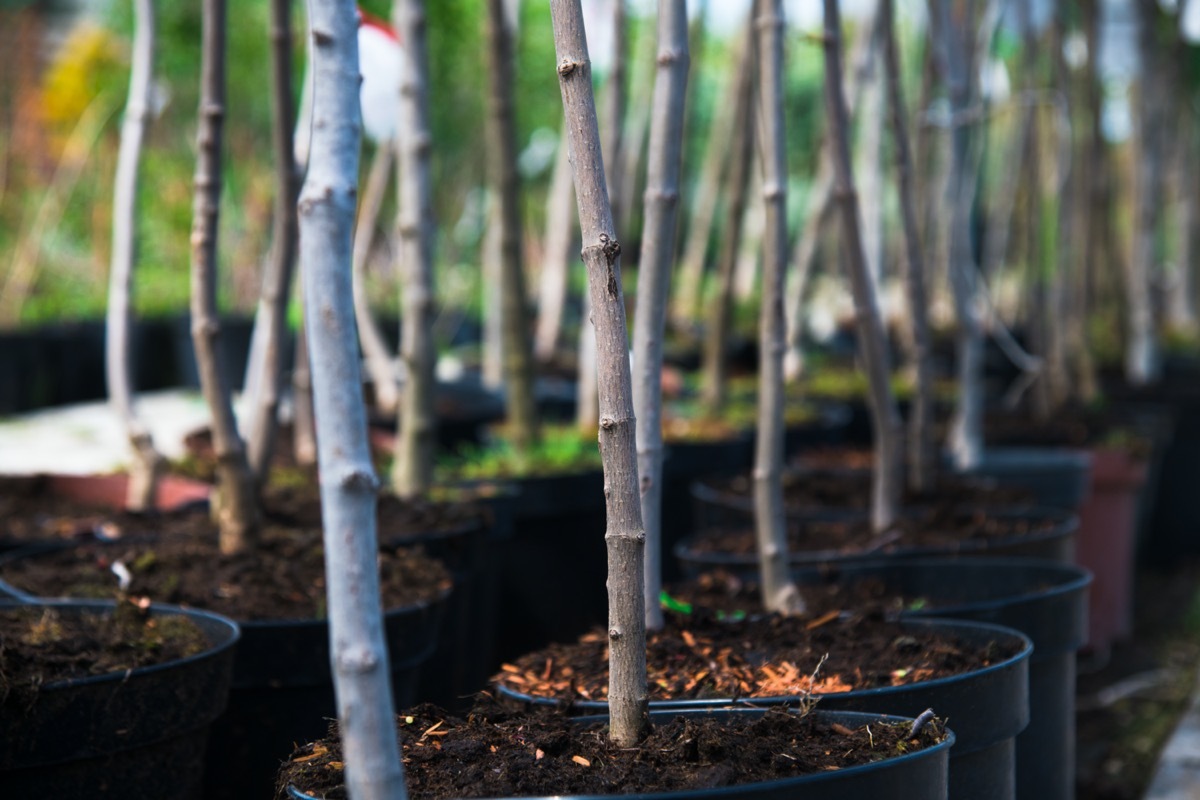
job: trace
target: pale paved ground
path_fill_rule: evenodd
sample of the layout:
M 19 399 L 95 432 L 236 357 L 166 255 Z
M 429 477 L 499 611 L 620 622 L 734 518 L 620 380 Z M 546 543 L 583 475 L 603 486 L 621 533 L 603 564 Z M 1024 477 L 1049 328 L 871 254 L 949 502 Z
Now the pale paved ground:
M 43 472 L 81 474 L 110 472 L 121 468 L 128 463 L 128 447 L 117 418 L 105 402 L 51 408 L 20 416 L 0 418 L 0 474 L 17 474 Z M 188 432 L 206 425 L 210 417 L 199 393 L 184 389 L 140 394 L 137 406 L 144 421 L 150 428 L 158 448 L 169 459 L 183 456 L 183 439 Z
M 1163 751 L 1153 780 L 1145 796 L 1145 800 L 1200 800 L 1200 683 L 1193 694 L 1191 707 L 1180 722 Z

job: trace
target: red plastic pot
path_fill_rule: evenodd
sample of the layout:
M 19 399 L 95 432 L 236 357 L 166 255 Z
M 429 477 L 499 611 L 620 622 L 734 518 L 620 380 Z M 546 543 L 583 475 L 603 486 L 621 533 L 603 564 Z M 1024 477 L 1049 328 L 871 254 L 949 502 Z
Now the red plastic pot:
M 1076 540 L 1076 561 L 1094 575 L 1090 594 L 1088 650 L 1101 651 L 1132 634 L 1133 614 L 1133 586 L 1137 507 L 1140 492 L 1145 483 L 1146 465 L 1122 449 L 1093 449 L 1092 491 L 1079 510 L 1080 524 Z

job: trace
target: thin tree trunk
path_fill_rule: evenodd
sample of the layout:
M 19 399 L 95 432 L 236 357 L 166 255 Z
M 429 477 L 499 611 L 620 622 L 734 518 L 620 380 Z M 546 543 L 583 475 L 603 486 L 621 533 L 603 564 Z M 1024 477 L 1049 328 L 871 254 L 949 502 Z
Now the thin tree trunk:
M 255 340 L 262 327 L 261 358 L 256 368 L 255 391 L 251 394 L 246 439 L 250 467 L 260 485 L 266 482 L 278 427 L 278 413 L 283 381 L 283 349 L 297 242 L 296 202 L 298 183 L 294 154 L 294 135 L 295 117 L 292 93 L 292 57 L 291 0 L 271 0 L 271 68 L 272 140 L 276 158 L 273 249 L 264 276 L 255 325 Z
M 256 544 L 259 521 L 255 480 L 247 459 L 245 446 L 238 433 L 232 405 L 232 391 L 222 367 L 219 340 L 220 327 L 216 304 L 216 290 L 222 135 L 225 110 L 226 0 L 204 0 L 203 8 L 200 116 L 192 233 L 191 296 L 192 335 L 203 395 L 212 415 L 213 446 L 217 457 L 217 486 L 210 503 L 220 530 L 220 550 L 227 554 L 249 552 Z
M 624 211 L 622 202 L 624 140 L 627 105 L 627 74 L 629 58 L 629 43 L 626 0 L 611 0 L 612 16 L 612 49 L 609 71 L 604 83 L 602 122 L 602 143 L 605 167 L 605 177 L 613 209 L 614 220 L 622 220 Z
M 736 302 L 744 303 L 752 299 L 760 269 L 760 258 L 766 235 L 766 212 L 762 205 L 750 202 L 746 207 L 741 226 L 741 244 L 735 260 L 733 286 L 733 296 Z M 763 196 L 762 171 L 759 164 L 760 154 L 755 150 L 750 172 L 751 188 L 749 193 L 753 196 Z
M 429 116 L 425 0 L 399 0 L 395 12 L 395 27 L 405 45 L 397 130 L 399 203 L 398 224 L 401 266 L 404 277 L 404 327 L 401 344 L 406 370 L 403 407 L 399 420 L 392 483 L 397 496 L 414 499 L 432 486 L 436 429 L 435 400 L 435 350 L 432 336 L 434 285 L 434 225 L 430 150 L 432 146 Z
M 399 394 L 392 355 L 372 310 L 366 280 L 366 270 L 383 202 L 395 168 L 395 151 L 393 142 L 380 142 L 377 146 L 370 166 L 357 217 L 352 254 L 352 281 L 356 323 L 365 367 L 373 388 L 374 406 L 383 413 L 397 413 Z
M 728 393 L 728 381 L 726 353 L 732 314 L 734 276 L 741 245 L 741 234 L 748 194 L 755 142 L 754 94 L 756 65 L 756 30 L 752 20 L 746 25 L 746 40 L 742 48 L 736 80 L 736 90 L 730 116 L 738 122 L 728 151 L 730 159 L 726 197 L 725 220 L 717 260 L 716 284 L 709 296 L 706 318 L 702 373 L 702 400 L 707 415 L 716 418 L 723 413 Z
M 134 409 L 133 396 L 130 338 L 132 312 L 130 299 L 135 261 L 139 163 L 145 131 L 150 115 L 155 38 L 154 0 L 134 0 L 135 28 L 129 91 L 123 122 L 114 184 L 112 261 L 110 269 L 106 329 L 106 370 L 110 402 L 121 421 L 133 452 L 126 503 L 131 511 L 154 509 L 158 480 L 164 468 L 164 461 L 156 449 L 150 432 Z
M 356 10 L 352 0 L 316 0 L 309 7 L 316 88 L 310 168 L 298 203 L 304 286 L 312 333 L 311 350 L 319 448 L 319 462 L 331 656 L 348 794 L 356 800 L 390 800 L 407 796 L 395 725 L 388 652 L 385 644 L 377 563 L 376 512 L 377 481 L 371 462 L 354 321 L 351 268 L 352 230 L 355 211 L 361 134 Z
M 1195 264 L 1200 257 L 1200 171 L 1197 167 L 1200 151 L 1197 145 L 1197 133 L 1190 102 L 1185 102 L 1186 111 L 1181 114 L 1183 118 L 1178 128 L 1178 171 L 1180 183 L 1178 205 L 1178 246 L 1175 273 L 1168 296 L 1167 313 L 1168 323 L 1173 330 L 1189 335 L 1195 334 L 1200 325 L 1200 316 L 1197 311 Z
M 482 279 L 480 287 L 483 309 L 482 354 L 482 378 L 484 386 L 494 390 L 503 390 L 505 380 L 503 296 L 495 289 L 502 284 L 502 269 L 501 224 L 499 214 L 499 205 L 493 192 L 488 190 L 485 229 L 481 245 Z
M 580 0 L 551 0 L 559 79 L 569 137 L 586 266 L 596 328 L 600 400 L 599 442 L 603 461 L 607 518 L 610 671 L 609 700 L 610 719 L 609 738 L 619 747 L 633 746 L 643 737 L 648 725 L 648 697 L 645 653 L 644 536 L 639 495 L 632 386 L 620 268 L 620 246 L 616 238 L 606 186 Z
M 930 0 L 930 14 L 937 17 L 936 28 L 941 40 L 937 45 L 942 63 L 941 74 L 948 85 L 954 124 L 951 133 L 951 155 L 945 206 L 950 216 L 948 238 L 948 269 L 957 319 L 957 346 L 958 396 L 956 410 L 951 424 L 949 448 L 959 469 L 975 468 L 981 460 L 983 448 L 983 333 L 977 305 L 977 272 L 971 240 L 970 221 L 976 182 L 969 123 L 966 119 L 975 95 L 973 88 L 974 60 L 971 53 L 974 37 L 970 21 L 966 20 L 956 27 L 949 0 Z
M 1159 45 L 1155 30 L 1158 7 L 1154 0 L 1137 0 L 1138 18 L 1138 37 L 1141 65 L 1134 97 L 1134 133 L 1133 250 L 1125 273 L 1125 291 L 1128 314 L 1128 326 L 1125 359 L 1125 378 L 1131 385 L 1138 386 L 1156 382 L 1160 369 L 1151 284 L 1156 262 L 1156 242 L 1163 170 L 1157 92 L 1162 90 L 1156 84 L 1160 77 L 1159 58 L 1156 50 Z
M 878 298 L 884 275 L 884 246 L 885 240 L 883 202 L 885 188 L 883 173 L 883 132 L 886 127 L 887 98 L 882 65 L 874 59 L 863 91 L 859 140 L 858 166 L 856 170 L 861 187 L 860 202 L 864 252 L 868 272 Z
M 534 341 L 535 356 L 542 362 L 549 362 L 554 358 L 561 335 L 563 314 L 568 293 L 570 268 L 574 261 L 572 249 L 576 233 L 574 192 L 565 127 L 559 143 L 546 209 L 546 230 L 543 242 L 543 261 L 539 287 L 538 313 Z
M 686 0 L 661 0 L 658 9 L 658 68 L 653 96 L 643 234 L 639 262 L 634 335 L 634 376 L 633 387 L 635 414 L 640 421 L 636 434 L 642 515 L 646 536 L 645 559 L 645 603 L 647 628 L 660 629 L 664 623 L 659 597 L 662 584 L 661 556 L 663 447 L 662 442 L 662 376 L 663 342 L 669 280 L 674 258 L 682 160 L 686 92 L 689 64 Z
M 597 371 L 596 334 L 590 296 L 585 293 L 581 303 L 581 320 L 577 356 L 577 391 L 576 424 L 581 432 L 588 432 L 596 428 L 599 422 L 599 402 L 597 380 Z
M 734 151 L 735 130 L 744 125 L 744 119 L 732 113 L 724 114 L 714 114 L 698 184 L 692 204 L 692 212 L 670 312 L 673 327 L 681 330 L 690 327 L 700 314 L 707 260 L 720 198 L 722 182 Z M 748 44 L 753 38 L 753 30 L 742 36 L 736 57 L 737 71 L 723 91 L 720 108 L 736 108 L 739 101 L 739 92 L 743 85 L 742 75 L 754 65 L 747 53 Z
M 760 360 L 753 484 L 754 513 L 763 602 L 768 612 L 799 613 L 805 605 L 790 575 L 782 485 L 784 415 L 784 383 L 783 379 L 784 325 L 783 290 L 787 251 L 787 177 L 784 117 L 784 21 L 782 0 L 756 0 L 754 26 L 757 30 L 758 86 L 754 115 L 759 122 L 758 138 L 763 175 L 762 193 L 766 212 L 760 323 Z
M 834 171 L 831 145 L 827 131 L 819 149 L 817 171 L 807 195 L 804 219 L 792 256 L 796 275 L 788 292 L 789 304 L 787 318 L 787 351 L 785 355 L 785 379 L 794 381 L 803 371 L 804 306 L 818 245 L 833 208 Z M 879 30 L 878 17 L 879 8 L 877 3 L 869 17 L 864 20 L 855 38 L 849 58 L 850 67 L 844 78 L 849 113 L 853 116 L 862 95 L 867 76 L 874 62 L 876 37 Z
M 517 170 L 516 123 L 513 105 L 514 82 L 511 32 L 505 20 L 504 0 L 487 0 L 486 24 L 488 87 L 486 143 L 489 179 L 494 201 L 498 204 L 501 273 L 499 291 L 502 307 L 504 363 L 509 434 L 518 453 L 526 453 L 540 438 L 534 393 L 533 355 L 528 320 L 524 271 L 521 264 L 523 230 L 520 205 L 520 180 Z
M 907 123 L 907 108 L 903 93 L 901 65 L 895 32 L 894 0 L 883 0 L 881 25 L 883 36 L 884 68 L 891 116 L 900 208 L 905 241 L 906 290 L 911 320 L 912 355 L 916 380 L 908 428 L 908 484 L 915 492 L 923 493 L 933 488 L 936 471 L 936 454 L 933 425 L 933 371 L 924 256 L 920 230 L 912 160 Z
M 301 320 L 297 333 L 292 379 L 293 387 L 293 449 L 296 462 L 300 465 L 310 466 L 317 464 L 317 442 L 310 361 L 306 303 L 301 299 Z
M 636 216 L 641 209 L 638 199 L 642 196 L 645 183 L 644 161 L 647 153 L 647 140 L 651 107 L 652 67 L 656 44 L 655 35 L 644 33 L 638 40 L 639 46 L 632 56 L 635 70 L 631 72 L 632 88 L 630 99 L 627 103 L 626 120 L 621 147 L 621 175 L 620 198 L 613 201 L 621 215 L 616 218 L 619 231 L 624 231 L 627 241 L 636 242 L 640 236 L 634 237 Z M 627 110 L 632 107 L 632 114 Z
M 840 201 L 843 226 L 843 245 L 848 256 L 848 269 L 856 307 L 858 341 L 867 376 L 875 450 L 871 514 L 874 530 L 881 533 L 894 525 L 898 518 L 903 482 L 903 452 L 900 420 L 890 383 L 890 366 L 886 339 L 874 287 L 869 272 L 860 225 L 860 214 L 851 163 L 849 117 L 841 79 L 840 13 L 837 0 L 825 0 L 825 35 L 826 97 L 836 176 L 836 194 Z

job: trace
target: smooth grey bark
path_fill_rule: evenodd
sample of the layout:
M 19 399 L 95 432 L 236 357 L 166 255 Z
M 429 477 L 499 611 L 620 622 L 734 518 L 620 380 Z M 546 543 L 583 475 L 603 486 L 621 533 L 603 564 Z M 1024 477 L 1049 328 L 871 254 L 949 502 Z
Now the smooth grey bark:
M 784 21 L 782 0 L 756 0 L 754 26 L 757 31 L 758 78 L 755 113 L 757 121 L 766 227 L 764 238 L 760 325 L 760 359 L 753 483 L 754 514 L 763 603 L 768 612 L 800 613 L 805 605 L 790 574 L 782 484 L 784 417 L 783 355 L 785 326 L 783 289 L 787 255 L 787 175 L 784 118 Z
M 1197 145 L 1197 128 L 1189 106 L 1178 127 L 1177 170 L 1179 181 L 1176 265 L 1167 302 L 1166 314 L 1169 327 L 1185 334 L 1194 334 L 1200 326 L 1200 315 L 1197 311 L 1196 282 L 1196 267 L 1200 254 L 1200 169 L 1196 169 L 1200 156 L 1200 149 Z
M 690 327 L 700 315 L 706 266 L 721 194 L 721 185 L 730 161 L 736 129 L 744 124 L 744 120 L 733 113 L 713 115 L 698 184 L 693 197 L 691 214 L 678 274 L 675 281 L 675 292 L 669 313 L 673 327 L 681 330 Z M 753 32 L 740 36 L 735 61 L 738 65 L 735 75 L 724 86 L 720 108 L 734 109 L 738 102 L 741 83 L 738 77 L 752 65 L 745 53 L 747 42 L 753 38 Z
M 916 492 L 923 493 L 933 488 L 936 472 L 936 451 L 933 426 L 933 377 L 932 350 L 924 256 L 920 230 L 913 164 L 907 124 L 907 108 L 903 92 L 901 63 L 895 33 L 894 0 L 881 0 L 884 66 L 897 175 L 899 202 L 905 245 L 905 286 L 911 324 L 912 361 L 915 368 L 915 387 L 908 424 L 907 457 L 907 483 Z
M 212 513 L 219 526 L 221 552 L 228 554 L 247 552 L 256 544 L 259 522 L 256 483 L 247 458 L 244 442 L 239 435 L 232 405 L 232 391 L 222 366 L 219 344 L 220 327 L 216 304 L 216 290 L 222 137 L 225 110 L 226 0 L 203 0 L 201 86 L 191 246 L 191 331 L 203 396 L 212 416 L 213 444 L 217 459 L 216 476 L 217 484 L 211 500 Z
M 508 431 L 517 453 L 524 453 L 540 439 L 540 428 L 535 404 L 532 342 L 528 326 L 527 298 L 522 260 L 521 186 L 516 162 L 517 154 L 514 106 L 513 50 L 512 33 L 506 23 L 504 0 L 487 0 L 485 27 L 487 58 L 487 86 L 486 143 L 489 183 L 498 214 L 500 257 L 500 294 Z
M 404 320 L 400 346 L 406 369 L 403 409 L 399 416 L 392 484 L 397 496 L 413 499 L 427 491 L 433 483 L 434 451 L 437 422 L 435 413 L 436 361 L 433 333 L 435 219 L 433 211 L 431 160 L 432 140 L 429 115 L 425 0 L 399 0 L 395 9 L 395 27 L 405 45 L 397 130 L 399 203 L 398 218 L 399 249 L 403 281 Z
M 795 271 L 795 277 L 788 291 L 789 302 L 787 318 L 787 350 L 785 354 L 785 378 L 792 381 L 803 373 L 804 304 L 821 235 L 829 221 L 833 208 L 834 171 L 831 145 L 827 132 L 822 140 L 818 156 L 818 166 L 806 199 L 804 220 L 791 258 Z M 856 34 L 849 58 L 850 67 L 845 77 L 845 92 L 849 113 L 853 116 L 862 96 L 866 82 L 874 60 L 879 29 L 879 7 L 877 3 Z
M 1134 98 L 1134 170 L 1132 253 L 1125 270 L 1125 289 L 1127 316 L 1125 375 L 1130 385 L 1141 386 L 1157 381 L 1161 368 L 1153 305 L 1152 282 L 1156 264 L 1156 244 L 1162 188 L 1163 164 L 1158 93 L 1162 87 L 1155 86 L 1160 76 L 1158 48 L 1160 44 L 1155 33 L 1157 3 L 1152 0 L 1137 0 L 1139 58 L 1141 62 Z
M 747 203 L 742 221 L 741 242 L 735 261 L 733 283 L 733 296 L 737 302 L 743 303 L 752 299 L 759 277 L 762 251 L 766 234 L 766 215 L 764 207 L 757 203 Z M 754 196 L 761 196 L 763 191 L 762 182 L 762 171 L 759 164 L 760 154 L 755 149 L 753 165 L 750 172 L 751 187 L 750 194 Z
M 574 263 L 572 248 L 576 235 L 576 224 L 574 212 L 574 188 L 564 128 L 556 158 L 546 206 L 546 229 L 543 241 L 543 260 L 539 283 L 538 313 L 534 338 L 534 354 L 541 362 L 549 362 L 554 358 L 561 335 L 563 315 L 569 287 L 570 266 Z
M 482 280 L 480 288 L 483 308 L 482 355 L 482 379 L 485 386 L 494 390 L 502 390 L 504 386 L 504 348 L 503 297 L 494 289 L 501 284 L 501 240 L 499 206 L 493 193 L 488 191 L 485 230 L 481 244 Z
M 361 132 L 356 8 L 352 0 L 313 0 L 309 5 L 315 87 L 310 164 L 298 204 L 303 284 L 307 305 L 319 450 L 319 467 L 332 667 L 345 765 L 344 776 L 349 796 L 359 800 L 390 800 L 407 796 L 395 725 L 388 652 L 385 644 L 377 563 L 376 500 L 378 485 L 370 457 L 352 299 L 352 231 L 356 202 Z
M 730 116 L 737 123 L 728 147 L 729 168 L 726 195 L 725 218 L 718 250 L 715 286 L 709 296 L 706 315 L 701 387 L 702 401 L 707 415 L 716 418 L 723 413 L 728 393 L 728 369 L 726 347 L 731 325 L 735 270 L 739 253 L 754 154 L 756 133 L 754 97 L 757 52 L 755 23 L 750 19 L 745 30 L 745 41 L 740 52 Z
M 620 268 L 620 252 L 609 203 L 580 0 L 550 0 L 561 92 L 567 124 L 586 268 L 596 333 L 600 402 L 599 444 L 603 463 L 607 519 L 610 675 L 609 693 L 610 739 L 621 748 L 635 745 L 648 728 L 648 697 L 645 648 L 644 549 L 645 538 L 639 496 L 632 385 Z
M 394 142 L 380 142 L 376 147 L 368 172 L 366 185 L 362 193 L 354 234 L 352 258 L 352 281 L 356 323 L 365 368 L 371 382 L 375 407 L 384 413 L 396 413 L 399 395 L 392 355 L 372 311 L 366 283 L 366 270 L 382 206 L 395 166 Z
M 126 505 L 132 511 L 154 509 L 158 480 L 166 464 L 154 445 L 152 434 L 134 409 L 130 338 L 132 314 L 131 295 L 136 252 L 139 162 L 146 128 L 150 120 L 155 38 L 155 16 L 153 0 L 134 0 L 134 35 L 129 90 L 123 121 L 114 182 L 113 233 L 106 324 L 106 373 L 110 402 L 121 422 L 132 451 Z
M 855 171 L 860 187 L 859 198 L 864 250 L 868 272 L 878 297 L 884 274 L 884 256 L 885 238 L 884 221 L 883 132 L 887 126 L 887 102 L 884 71 L 879 59 L 874 59 L 863 92 Z
M 871 517 L 874 530 L 882 534 L 898 521 L 903 479 L 903 454 L 901 424 L 890 382 L 891 372 L 886 338 L 866 255 L 860 223 L 860 213 L 851 162 L 849 119 L 841 78 L 841 26 L 838 0 L 824 0 L 825 18 L 824 33 L 827 113 L 830 124 L 830 139 L 833 144 L 836 179 L 836 192 L 841 208 L 844 249 L 848 257 L 848 270 L 856 308 L 858 346 L 868 379 L 868 395 L 874 438 L 874 462 Z
M 647 628 L 660 630 L 664 621 L 659 597 L 662 586 L 662 390 L 663 341 L 670 273 L 673 267 L 682 165 L 685 105 L 689 66 L 687 11 L 685 0 L 660 0 L 658 8 L 658 66 L 653 96 L 643 230 L 639 261 L 633 349 L 633 399 L 637 419 L 636 444 L 640 482 L 642 518 L 645 530 L 645 603 Z
M 977 300 L 977 270 L 971 241 L 970 218 L 975 194 L 977 165 L 973 153 L 968 114 L 975 97 L 972 16 L 957 25 L 951 9 L 951 0 L 930 0 L 930 16 L 936 17 L 937 47 L 942 76 L 948 87 L 953 118 L 951 133 L 951 154 L 944 207 L 949 214 L 947 270 L 949 274 L 957 320 L 957 366 L 958 398 L 950 429 L 948 446 L 959 469 L 975 468 L 981 460 L 983 448 L 983 332 Z
M 266 482 L 278 428 L 278 414 L 283 382 L 283 352 L 298 236 L 296 202 L 299 183 L 294 156 L 295 113 L 292 92 L 292 55 L 291 0 L 270 0 L 272 142 L 275 153 L 275 193 L 273 220 L 273 246 L 263 279 L 252 342 L 261 338 L 260 349 L 252 348 L 251 353 L 260 360 L 250 365 L 255 371 L 245 435 L 250 467 L 260 485 Z

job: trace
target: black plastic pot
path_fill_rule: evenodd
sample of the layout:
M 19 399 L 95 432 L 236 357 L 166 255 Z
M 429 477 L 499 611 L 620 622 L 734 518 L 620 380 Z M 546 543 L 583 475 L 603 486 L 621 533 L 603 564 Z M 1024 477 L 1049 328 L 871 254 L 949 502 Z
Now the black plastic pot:
M 748 469 L 752 460 L 754 443 L 750 432 L 744 432 L 721 439 L 667 443 L 663 468 L 662 525 L 663 581 L 673 581 L 679 578 L 678 569 L 670 554 L 678 543 L 695 529 L 693 506 L 689 501 L 689 488 L 693 482 L 702 477 L 733 476 Z
M 948 755 L 955 742 L 954 733 L 948 732 L 946 740 L 934 746 L 875 763 L 787 779 L 711 789 L 642 794 L 559 796 L 564 800 L 610 800 L 615 797 L 631 800 L 687 800 L 691 798 L 755 798 L 759 800 L 904 800 L 944 800 L 947 796 L 947 771 Z M 679 715 L 730 718 L 754 717 L 766 712 L 762 709 L 710 709 L 652 712 L 650 720 L 669 720 Z M 852 727 L 879 721 L 899 722 L 912 720 L 872 713 L 833 712 L 819 710 L 812 712 L 826 719 Z M 294 800 L 319 800 L 290 786 L 287 795 Z M 582 724 L 600 721 L 598 717 L 584 717 L 577 720 Z
M 953 634 L 964 641 L 985 646 L 994 642 L 1020 648 L 1018 654 L 996 665 L 962 675 L 906 685 L 818 695 L 822 711 L 865 711 L 915 717 L 929 707 L 953 726 L 957 739 L 950 758 L 949 797 L 959 800 L 1013 800 L 1015 796 L 1015 738 L 1029 722 L 1029 660 L 1034 647 L 1027 636 L 1011 628 L 982 623 L 933 618 L 907 621 L 903 624 L 916 628 L 931 628 Z M 677 711 L 729 706 L 796 705 L 804 698 L 791 696 L 764 698 L 722 698 L 651 702 L 651 710 Z M 497 686 L 499 695 L 507 700 L 538 705 L 559 705 L 554 699 L 534 697 Z M 584 714 L 607 710 L 607 703 L 580 701 L 571 704 L 570 708 Z
M 427 554 L 443 563 L 450 572 L 453 580 L 453 590 L 447 600 L 435 648 L 421 669 L 414 697 L 421 702 L 431 702 L 446 708 L 458 708 L 486 683 L 497 667 L 491 647 L 481 647 L 481 639 L 492 625 L 490 610 L 495 605 L 495 583 L 487 581 L 488 563 L 487 544 L 492 526 L 482 518 L 453 529 L 410 536 L 392 536 L 386 531 L 380 530 L 380 539 L 384 546 L 420 546 Z
M 868 580 L 881 582 L 887 591 L 930 600 L 922 609 L 902 612 L 905 617 L 917 618 L 934 616 L 998 624 L 1019 630 L 1030 638 L 1035 648 L 1029 662 L 1030 723 L 1016 739 L 1017 797 L 1044 800 L 1069 800 L 1075 795 L 1075 653 L 1087 641 L 1087 592 L 1092 576 L 1078 566 L 1030 559 L 957 559 L 940 558 L 846 564 L 827 569 L 811 568 L 794 571 L 795 578 L 804 585 L 836 583 L 847 584 Z
M 961 473 L 988 478 L 1003 488 L 1009 487 L 1027 490 L 1034 494 L 1036 504 L 1041 506 L 1076 511 L 1086 498 L 1090 489 L 1091 469 L 1091 457 L 1086 451 L 1060 448 L 1015 447 L 985 448 L 980 465 Z
M 329 629 L 326 620 L 240 621 L 241 637 L 235 652 L 228 708 L 212 725 L 204 775 L 204 790 L 207 797 L 252 798 L 271 796 L 276 765 L 291 753 L 295 742 L 319 738 L 325 734 L 329 719 L 337 715 L 330 661 Z M 398 706 L 416 703 L 420 670 L 435 651 L 449 589 L 435 601 L 384 611 L 384 633 L 388 645 L 394 702 Z M 43 602 L 2 580 L 0 591 L 24 602 Z M 4 559 L 36 556 L 36 552 L 22 551 Z
M 27 715 L 11 714 L 0 717 L 0 786 L 5 797 L 18 798 L 157 800 L 200 797 L 206 743 L 210 725 L 226 706 L 239 628 L 232 621 L 210 613 L 157 604 L 150 608 L 154 615 L 186 615 L 209 638 L 210 649 L 189 658 L 134 670 L 44 685 Z M 114 608 L 112 601 L 49 600 L 35 603 L 61 610 L 93 611 Z M 22 603 L 2 601 L 0 608 L 12 608 Z
M 786 425 L 784 433 L 784 459 L 789 459 L 811 448 L 835 446 L 845 441 L 854 419 L 854 412 L 847 404 L 830 401 L 817 402 L 817 416 L 809 422 Z
M 496 655 L 502 662 L 557 640 L 570 640 L 607 618 L 605 525 L 606 521 L 602 473 L 599 468 L 585 471 L 508 480 L 503 482 L 513 493 L 507 502 L 506 514 L 511 514 L 511 534 L 489 568 L 496 573 L 497 608 L 495 612 Z
M 894 548 L 882 553 L 845 552 L 837 550 L 793 551 L 789 553 L 790 563 L 796 567 L 837 564 L 869 560 L 883 556 L 900 559 L 948 555 L 977 556 L 1018 556 L 1070 563 L 1074 554 L 1074 540 L 1078 527 L 1078 518 L 1074 514 L 1056 509 L 1032 507 L 1015 509 L 992 508 L 988 514 L 1014 519 L 1049 520 L 1054 523 L 1050 527 L 1033 533 L 1001 538 L 962 541 L 953 547 L 915 546 Z M 699 535 L 686 538 L 675 547 L 674 554 L 684 575 L 690 579 L 713 569 L 724 569 L 740 575 L 755 575 L 758 569 L 757 554 L 751 553 L 708 552 L 694 547 Z M 742 528 L 753 528 L 752 510 L 730 505 L 709 487 L 694 483 L 693 491 L 702 530 L 717 525 L 735 525 Z M 808 515 L 790 513 L 788 520 L 789 525 L 865 518 L 865 512 L 841 510 L 816 511 Z M 746 499 L 736 496 L 738 504 Z

